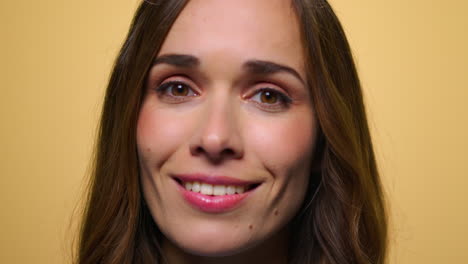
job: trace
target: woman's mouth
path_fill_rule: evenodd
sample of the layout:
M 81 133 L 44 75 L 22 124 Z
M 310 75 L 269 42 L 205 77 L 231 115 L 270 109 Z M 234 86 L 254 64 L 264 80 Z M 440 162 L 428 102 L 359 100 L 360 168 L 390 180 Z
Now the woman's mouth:
M 186 175 L 173 177 L 178 184 L 179 189 L 182 195 L 188 203 L 197 209 L 209 213 L 222 213 L 233 209 L 240 205 L 242 201 L 252 193 L 261 183 L 252 183 L 225 177 L 212 177 L 196 175 Z
M 214 185 L 206 183 L 196 182 L 186 182 L 182 184 L 188 192 L 189 191 L 203 194 L 204 195 L 210 195 L 217 196 L 228 195 L 241 194 L 255 187 L 254 185 L 239 186 L 231 185 Z

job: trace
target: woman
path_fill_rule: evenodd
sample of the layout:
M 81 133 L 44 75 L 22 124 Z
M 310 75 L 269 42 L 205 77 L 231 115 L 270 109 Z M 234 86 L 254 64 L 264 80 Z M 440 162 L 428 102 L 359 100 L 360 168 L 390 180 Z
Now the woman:
M 106 94 L 88 202 L 80 239 L 78 263 L 384 263 L 386 247 L 386 220 L 381 188 L 365 114 L 359 82 L 350 50 L 341 26 L 327 2 L 322 0 L 227 0 L 223 1 L 207 0 L 175 1 L 143 2 L 138 9 L 126 41 L 117 59 Z

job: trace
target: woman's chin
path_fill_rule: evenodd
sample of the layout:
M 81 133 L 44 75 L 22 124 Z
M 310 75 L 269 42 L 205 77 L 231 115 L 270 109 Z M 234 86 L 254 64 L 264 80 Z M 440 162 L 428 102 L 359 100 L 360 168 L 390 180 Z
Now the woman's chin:
M 228 246 L 213 248 L 213 246 L 205 246 L 207 247 L 201 246 L 201 247 L 197 245 L 198 246 L 194 246 L 187 248 L 182 249 L 187 253 L 192 255 L 206 257 L 223 257 L 232 256 L 240 253 L 244 251 L 246 249 L 240 247 L 232 246 Z
M 240 253 L 246 250 L 250 247 L 251 242 L 247 239 L 243 239 L 239 237 L 234 237 L 230 238 L 225 235 L 221 234 L 209 235 L 194 237 L 185 237 L 182 239 L 177 239 L 175 242 L 165 241 L 173 245 L 168 245 L 175 251 L 180 251 L 179 254 L 188 254 L 197 256 L 210 257 L 219 257 L 232 256 Z

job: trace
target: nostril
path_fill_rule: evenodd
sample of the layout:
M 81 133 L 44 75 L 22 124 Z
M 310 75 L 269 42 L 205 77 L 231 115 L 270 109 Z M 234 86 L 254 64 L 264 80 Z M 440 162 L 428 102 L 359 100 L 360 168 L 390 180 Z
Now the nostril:
M 231 149 L 224 149 L 221 153 L 222 156 L 232 156 L 234 155 L 234 151 Z
M 202 154 L 204 151 L 202 147 L 196 147 L 195 150 L 195 154 Z
M 240 147 L 232 146 L 230 145 L 235 145 L 234 143 L 213 141 L 207 140 L 200 140 L 200 142 L 194 144 L 190 144 L 189 149 L 190 153 L 194 156 L 205 157 L 213 162 L 218 163 L 226 159 L 238 159 L 243 156 L 243 152 Z
M 199 146 L 191 148 L 192 155 L 199 156 L 205 156 L 211 160 L 215 162 L 218 162 L 224 159 L 228 159 L 235 158 L 238 156 L 236 152 L 231 148 L 227 148 L 223 149 L 220 151 L 209 151 L 201 146 Z

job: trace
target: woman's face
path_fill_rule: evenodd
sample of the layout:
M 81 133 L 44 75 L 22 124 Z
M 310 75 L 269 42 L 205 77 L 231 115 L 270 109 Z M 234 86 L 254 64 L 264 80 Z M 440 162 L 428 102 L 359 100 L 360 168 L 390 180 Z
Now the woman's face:
M 279 0 L 191 0 L 182 12 L 171 29 L 148 75 L 146 93 L 139 116 L 137 131 L 137 141 L 141 172 L 141 181 L 145 199 L 156 223 L 167 239 L 179 248 L 192 254 L 210 256 L 231 255 L 271 240 L 280 232 L 297 212 L 306 192 L 317 127 L 310 99 L 310 92 L 305 83 L 304 58 L 297 19 L 289 1 Z

